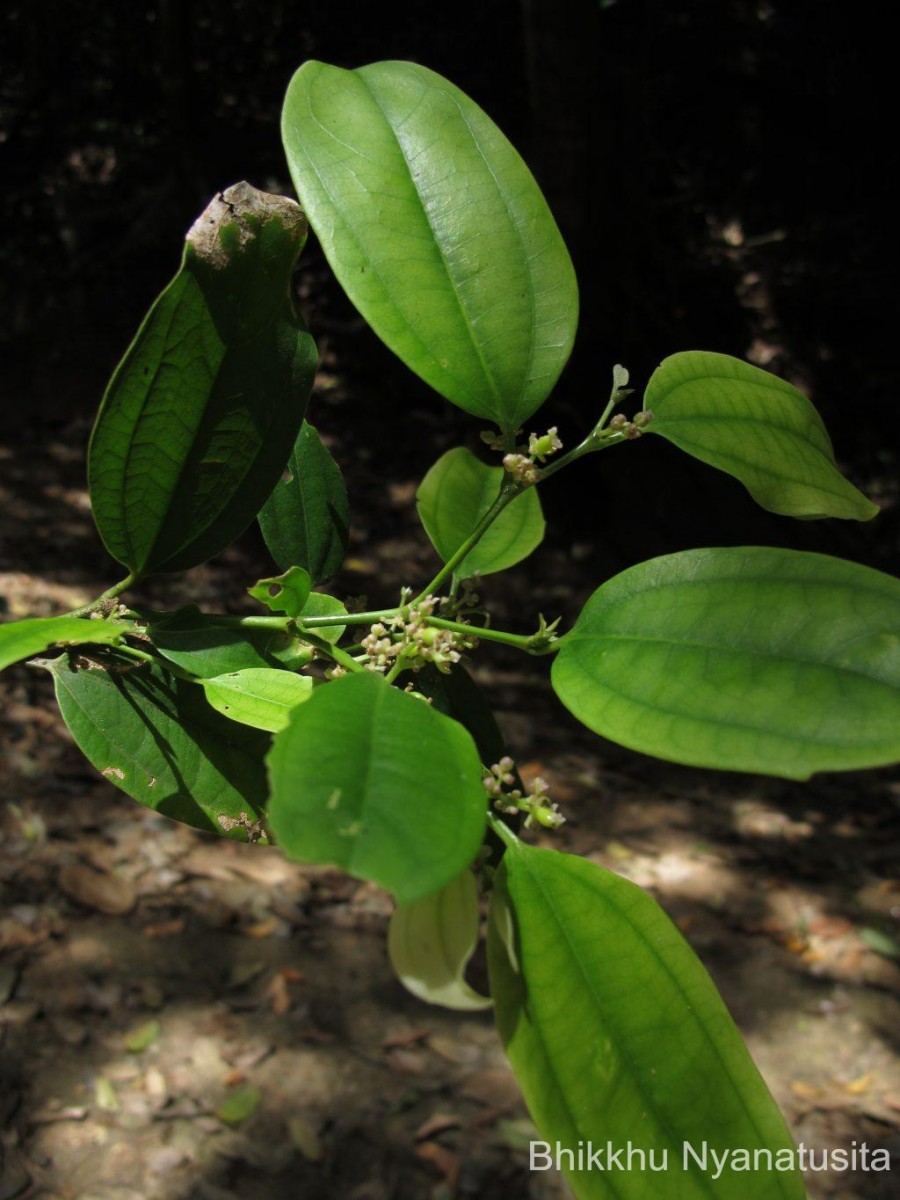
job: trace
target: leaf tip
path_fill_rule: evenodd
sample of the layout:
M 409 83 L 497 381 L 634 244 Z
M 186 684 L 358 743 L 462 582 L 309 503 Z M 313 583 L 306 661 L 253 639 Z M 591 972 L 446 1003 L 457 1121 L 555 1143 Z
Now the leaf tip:
M 290 198 L 260 191 L 244 180 L 218 193 L 188 231 L 186 241 L 199 258 L 215 269 L 225 268 L 232 260 L 235 250 L 240 251 L 257 236 L 260 226 L 276 219 L 301 246 L 309 229 L 305 213 L 296 202 Z M 227 237 L 225 230 L 236 230 L 236 242 Z

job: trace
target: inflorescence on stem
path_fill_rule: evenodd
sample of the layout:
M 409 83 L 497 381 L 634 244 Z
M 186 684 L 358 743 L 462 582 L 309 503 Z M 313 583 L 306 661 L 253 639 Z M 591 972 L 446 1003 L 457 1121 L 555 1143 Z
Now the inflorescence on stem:
M 486 771 L 483 782 L 485 789 L 492 798 L 492 807 L 498 812 L 506 815 L 525 814 L 524 828 L 529 829 L 539 825 L 548 829 L 556 829 L 565 822 L 565 817 L 559 812 L 558 805 L 550 800 L 547 781 L 540 777 L 533 779 L 524 792 L 517 785 L 514 760 L 508 755 L 503 757 Z

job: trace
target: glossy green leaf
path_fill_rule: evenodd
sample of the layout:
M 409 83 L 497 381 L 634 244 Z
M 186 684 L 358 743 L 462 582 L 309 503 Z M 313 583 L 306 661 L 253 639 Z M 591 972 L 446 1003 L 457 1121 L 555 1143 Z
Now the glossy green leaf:
M 824 555 L 755 547 L 688 551 L 652 560 L 615 576 L 593 594 L 570 632 L 563 639 L 552 671 L 553 689 L 574 715 L 595 732 L 639 751 L 682 763 L 803 779 L 815 771 L 853 769 L 880 765 L 900 760 L 900 581 L 874 570 Z
M 268 607 L 275 613 L 297 616 L 303 611 L 311 592 L 311 580 L 308 572 L 301 567 L 293 566 L 280 576 L 261 579 L 252 587 L 247 590 L 250 595 Z
M 133 627 L 127 624 L 108 620 L 86 619 L 64 616 L 49 618 L 32 618 L 0 624 L 0 670 L 20 660 L 34 656 L 54 646 L 65 646 L 91 644 L 108 645 L 118 642 Z
M 314 583 L 330 578 L 339 568 L 345 555 L 349 533 L 349 505 L 341 471 L 313 426 L 304 421 L 282 477 L 258 515 L 261 533 L 272 557 L 282 571 L 295 564 L 308 570 Z
M 469 734 L 460 725 L 432 709 L 427 703 L 388 685 L 382 677 L 368 672 L 343 676 L 315 690 L 311 699 L 294 710 L 288 727 L 276 736 L 268 761 L 271 789 L 269 819 L 277 841 L 287 855 L 307 862 L 331 863 L 393 892 L 400 903 L 411 903 L 441 888 L 472 862 L 482 841 L 486 804 L 478 753 Z
M 477 886 L 472 872 L 467 869 L 439 891 L 411 904 L 399 904 L 392 915 L 388 931 L 388 952 L 393 967 L 399 979 L 411 993 L 426 1002 L 461 1011 L 482 1010 L 491 1006 L 491 999 L 478 994 L 465 979 L 464 973 L 478 943 L 480 923 Z
M 203 614 L 194 606 L 189 606 L 157 621 L 149 627 L 149 633 L 156 649 L 163 657 L 195 675 L 204 679 L 241 670 L 281 666 L 293 669 L 311 660 L 312 651 L 297 638 L 283 631 L 238 627 L 224 624 L 214 616 Z
M 726 355 L 693 350 L 668 357 L 653 374 L 646 390 L 645 405 L 655 416 L 646 431 L 660 435 L 689 454 L 739 479 L 761 506 L 776 513 L 802 518 L 834 517 L 869 520 L 880 510 L 838 472 L 829 436 L 815 408 L 798 389 L 770 373 Z
M 110 382 L 95 424 L 89 451 L 89 482 L 95 520 L 108 551 L 134 574 L 187 569 L 220 552 L 250 524 L 277 482 L 302 421 L 316 363 L 316 347 L 293 306 L 290 291 L 292 270 L 306 238 L 306 219 L 295 202 L 238 184 L 216 198 L 189 231 L 180 271 L 155 302 Z
M 444 454 L 426 474 L 417 492 L 417 509 L 423 525 L 440 557 L 446 562 L 472 532 L 478 521 L 498 496 L 504 473 L 502 467 L 489 467 L 463 447 L 457 447 Z M 543 540 L 545 525 L 537 490 L 531 487 L 507 505 L 455 571 L 457 577 L 464 578 L 477 572 L 487 574 L 507 569 L 526 558 Z
M 245 824 L 261 815 L 267 798 L 263 759 L 269 744 L 269 736 L 231 722 L 211 709 L 200 686 L 175 678 L 153 666 L 120 665 L 125 669 L 72 669 L 62 658 L 49 663 L 62 716 L 80 749 L 106 779 L 144 805 L 192 826 L 246 840 Z
M 288 89 L 282 119 L 282 134 L 294 185 L 336 276 L 367 322 L 401 360 L 441 394 L 470 413 L 497 422 L 504 430 L 516 430 L 546 399 L 569 355 L 577 322 L 577 287 L 569 256 L 541 192 L 519 155 L 483 111 L 451 83 L 421 66 L 406 62 L 379 62 L 351 72 L 310 60 L 297 71 Z
M 288 671 L 265 668 L 250 668 L 204 680 L 203 685 L 208 700 L 212 707 L 230 719 L 269 732 L 277 732 L 287 725 L 291 712 L 296 705 L 310 699 L 314 679 Z
M 800 1172 L 790 1169 L 793 1146 L 787 1129 L 708 974 L 667 916 L 642 889 L 582 858 L 516 844 L 507 852 L 495 879 L 488 933 L 488 961 L 498 1029 L 536 1125 L 547 1142 L 576 1152 L 585 1145 L 600 1151 L 602 1169 L 566 1171 L 579 1200 L 672 1200 L 803 1200 L 804 1190 Z M 765 1159 L 748 1173 L 728 1152 L 760 1150 L 779 1154 L 780 1169 L 768 1169 Z M 727 1156 L 719 1175 L 709 1153 L 705 1170 L 685 1151 L 685 1145 Z

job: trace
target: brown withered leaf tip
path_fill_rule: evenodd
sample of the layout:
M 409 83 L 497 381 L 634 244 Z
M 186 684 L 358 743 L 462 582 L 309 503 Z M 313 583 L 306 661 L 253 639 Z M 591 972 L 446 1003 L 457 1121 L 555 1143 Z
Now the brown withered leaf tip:
M 302 240 L 309 225 L 300 205 L 290 198 L 263 192 L 244 181 L 233 185 L 216 195 L 187 233 L 187 241 L 201 258 L 215 268 L 227 267 L 231 257 L 219 235 L 226 225 L 236 225 L 238 230 L 238 246 L 242 248 L 255 237 L 260 223 L 276 218 L 280 220 L 284 228 Z

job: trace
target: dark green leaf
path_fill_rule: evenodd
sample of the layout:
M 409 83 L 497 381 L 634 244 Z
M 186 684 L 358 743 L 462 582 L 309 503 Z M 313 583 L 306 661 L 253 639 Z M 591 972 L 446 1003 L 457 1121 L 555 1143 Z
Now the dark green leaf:
M 308 569 L 314 583 L 330 578 L 340 567 L 346 550 L 349 533 L 349 504 L 340 470 L 314 427 L 304 422 L 282 478 L 261 510 L 258 518 L 262 535 L 272 557 L 282 571 L 294 564 Z
M 89 478 L 94 517 L 108 551 L 135 574 L 186 569 L 222 551 L 252 520 L 275 485 L 300 426 L 316 363 L 316 348 L 290 301 L 290 276 L 306 237 L 306 219 L 295 203 L 239 184 L 215 199 L 189 232 L 180 271 L 153 305 L 109 385 L 94 428 L 89 453 Z
M 835 517 L 869 520 L 880 510 L 838 472 L 830 440 L 816 409 L 800 391 L 774 375 L 729 356 L 709 352 L 691 351 L 670 356 L 655 371 L 646 390 L 645 404 L 655 416 L 647 431 L 661 435 L 689 454 L 739 479 L 761 506 L 774 512 L 800 518 Z
M 79 748 L 105 778 L 144 805 L 189 825 L 246 840 L 245 823 L 261 815 L 267 798 L 263 758 L 270 742 L 268 736 L 227 720 L 208 705 L 202 688 L 146 665 L 133 669 L 73 669 L 61 658 L 50 664 L 61 713 Z
M 283 140 L 296 190 L 338 279 L 367 322 L 402 361 L 445 397 L 472 414 L 496 421 L 504 430 L 516 430 L 546 399 L 570 353 L 577 321 L 577 285 L 566 248 L 537 184 L 515 150 L 482 110 L 448 81 L 421 66 L 406 62 L 380 62 L 351 72 L 310 60 L 295 74 L 287 93 L 282 121 Z
M 246 669 L 282 666 L 293 669 L 312 659 L 312 651 L 295 637 L 285 632 L 225 625 L 214 616 L 203 614 L 194 606 L 188 606 L 151 624 L 149 632 L 155 647 L 162 656 L 200 678 L 208 678 Z
M 472 862 L 481 843 L 485 822 L 486 797 L 478 754 L 470 735 L 458 724 L 432 709 L 427 703 L 388 685 L 382 677 L 367 672 L 339 678 L 315 690 L 312 698 L 294 710 L 289 726 L 276 736 L 268 761 L 271 786 L 270 823 L 278 842 L 288 856 L 304 861 L 333 863 L 360 878 L 371 880 L 393 892 L 400 903 L 409 903 L 441 888 Z
M 428 471 L 417 492 L 417 509 L 423 525 L 440 557 L 446 562 L 473 531 L 478 521 L 498 496 L 504 473 L 502 467 L 488 467 L 463 447 L 447 451 Z M 509 504 L 494 521 L 476 545 L 457 567 L 455 575 L 462 579 L 477 572 L 483 575 L 507 569 L 526 558 L 543 540 L 545 525 L 537 490 L 529 488 Z
M 415 689 L 431 699 L 438 710 L 453 718 L 465 727 L 474 739 L 483 763 L 488 766 L 498 762 L 506 753 L 505 741 L 492 709 L 481 688 L 462 665 L 456 664 L 448 675 L 430 664 L 414 674 L 405 674 L 402 681 L 411 680 Z
M 579 1200 L 711 1200 L 802 1200 L 805 1191 L 798 1170 L 767 1169 L 765 1160 L 748 1174 L 729 1155 L 719 1176 L 710 1156 L 704 1171 L 685 1152 L 686 1143 L 697 1151 L 748 1151 L 769 1150 L 789 1167 L 793 1145 L 786 1127 L 709 976 L 669 919 L 649 896 L 633 884 L 579 857 L 517 844 L 507 851 L 496 877 L 489 922 L 488 960 L 498 1028 L 534 1120 L 546 1141 L 575 1151 L 589 1143 L 600 1150 L 607 1169 L 566 1172 Z M 645 1157 L 619 1158 L 620 1167 L 610 1166 L 606 1148 L 643 1150 Z
M 20 660 L 39 654 L 56 645 L 64 646 L 89 644 L 108 645 L 118 641 L 133 627 L 127 624 L 113 621 L 64 617 L 32 618 L 0 624 L 0 670 Z
M 557 695 L 579 720 L 598 733 L 631 748 L 677 762 L 802 779 L 817 771 L 851 769 L 887 764 L 900 758 L 900 582 L 877 571 L 827 556 L 765 548 L 694 550 L 652 560 L 614 577 L 592 595 L 571 632 L 564 637 L 551 675 Z
M 259 580 L 257 584 L 248 589 L 249 594 L 276 613 L 297 616 L 303 611 L 311 592 L 311 580 L 309 574 L 304 568 L 292 566 L 282 575 Z

